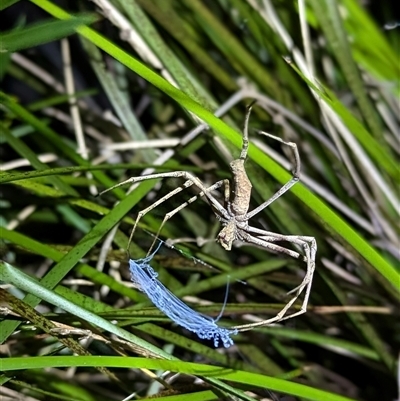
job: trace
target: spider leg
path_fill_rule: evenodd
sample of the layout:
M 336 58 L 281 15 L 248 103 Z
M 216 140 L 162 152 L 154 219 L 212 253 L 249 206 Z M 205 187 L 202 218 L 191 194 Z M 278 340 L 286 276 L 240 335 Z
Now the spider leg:
M 132 177 L 112 187 L 101 192 L 99 196 L 110 190 L 129 183 L 135 183 L 153 179 L 170 178 L 178 178 L 182 177 L 186 179 L 185 183 L 157 201 L 140 213 L 131 233 L 128 243 L 128 254 L 129 252 L 129 246 L 138 222 L 144 215 L 163 202 L 184 189 L 193 185 L 200 189 L 215 209 L 223 216 L 227 216 L 227 211 L 209 191 L 207 191 L 207 187 L 203 184 L 201 180 L 186 171 L 176 171 L 172 172 L 168 172 L 152 174 L 141 176 Z M 227 184 L 225 183 L 225 189 Z M 226 188 L 225 193 L 226 195 Z
M 190 187 L 194 183 L 190 180 L 186 180 L 184 184 L 179 187 L 178 187 L 167 194 L 163 197 L 159 199 L 148 207 L 143 210 L 139 212 L 134 225 L 131 232 L 129 239 L 127 248 L 129 254 L 129 250 L 130 246 L 133 236 L 138 224 L 142 217 L 155 208 L 173 196 L 180 192 L 184 189 Z M 152 248 L 155 242 L 158 237 L 159 232 L 158 232 L 147 255 L 148 257 Z
M 288 242 L 293 243 L 302 247 L 305 253 L 305 257 L 298 253 L 283 247 L 282 246 L 280 252 L 284 253 L 296 258 L 295 254 L 298 254 L 297 258 L 303 257 L 305 262 L 307 263 L 307 269 L 306 274 L 301 284 L 295 288 L 288 292 L 288 294 L 296 293 L 298 297 L 309 282 L 310 284 L 310 288 L 315 268 L 315 260 L 317 248 L 315 237 L 305 236 L 287 235 L 283 235 L 265 231 L 264 234 L 268 235 L 263 235 L 257 238 L 261 239 L 267 242 L 285 241 Z M 258 231 L 264 231 L 256 229 Z
M 197 247 L 202 247 L 206 244 L 210 242 L 215 242 L 215 238 L 207 238 L 199 237 L 195 238 L 191 237 L 182 237 L 180 238 L 172 239 L 168 239 L 165 241 L 167 246 L 174 247 L 175 244 L 182 243 L 196 243 Z
M 312 284 L 313 276 L 315 269 L 315 262 L 317 247 L 315 238 L 307 236 L 295 236 L 291 235 L 287 236 L 249 227 L 249 231 L 252 231 L 262 235 L 256 237 L 247 233 L 242 233 L 240 237 L 245 240 L 245 242 L 253 244 L 272 251 L 286 254 L 295 258 L 300 258 L 302 255 L 296 252 L 278 245 L 273 242 L 284 241 L 298 245 L 303 248 L 305 254 L 304 258 L 307 264 L 307 268 L 306 273 L 300 285 L 287 293 L 294 295 L 280 312 L 273 318 L 254 323 L 233 327 L 240 331 L 246 331 L 258 327 L 267 325 L 297 316 L 306 312 Z M 305 290 L 304 298 L 301 306 L 299 310 L 286 316 L 287 312 L 299 297 L 303 290 Z
M 172 172 L 168 172 L 152 174 L 132 177 L 109 188 L 99 193 L 98 196 L 100 196 L 109 191 L 115 188 L 125 185 L 129 183 L 135 183 L 153 179 L 172 178 L 178 178 L 182 177 L 191 182 L 203 192 L 207 187 L 203 184 L 201 180 L 193 175 L 186 171 L 174 171 Z M 216 199 L 216 198 L 211 195 L 206 193 L 206 196 L 217 210 L 219 210 L 222 214 L 224 209 Z
M 150 254 L 160 234 L 163 227 L 169 219 L 170 219 L 178 212 L 187 206 L 195 201 L 200 197 L 207 196 L 208 200 L 210 195 L 209 192 L 219 188 L 223 185 L 225 185 L 225 192 L 226 194 L 227 182 L 229 187 L 229 180 L 220 180 L 206 189 L 202 190 L 199 194 L 192 197 L 182 204 L 166 214 L 156 234 L 148 252 L 147 256 Z M 140 212 L 139 211 L 140 219 L 145 214 L 172 196 L 193 184 L 194 183 L 190 181 L 186 181 L 182 186 L 177 188 L 154 203 L 149 207 Z M 136 226 L 139 219 L 139 215 L 135 225 Z
M 207 239 L 200 237 L 195 238 L 182 238 L 171 240 L 167 240 L 171 246 L 175 243 L 184 242 L 196 242 L 198 247 L 202 247 L 204 245 L 209 242 L 214 242 L 216 239 Z M 223 180 L 218 182 L 213 185 L 214 186 L 207 189 L 211 191 L 220 187 L 222 182 L 224 186 L 224 204 L 226 208 L 227 206 L 230 200 L 230 183 L 228 179 Z M 221 211 L 214 211 L 214 212 L 218 220 L 223 221 L 230 218 L 225 208 L 222 214 L 217 214 Z M 191 203 L 197 199 L 195 196 L 194 199 L 189 199 L 187 204 L 185 203 L 184 207 L 188 204 Z M 164 221 L 158 232 L 157 237 L 160 233 L 161 229 L 164 224 Z M 167 218 L 169 219 L 174 214 L 181 209 L 179 209 Z M 201 193 L 196 196 L 202 196 L 205 194 Z M 152 248 L 154 245 L 153 241 Z M 206 196 L 206 200 L 208 199 Z
M 261 131 L 258 132 L 291 147 L 293 151 L 295 160 L 295 170 L 294 168 L 293 176 L 286 184 L 267 200 L 250 212 L 246 213 L 246 220 L 248 220 L 267 207 L 281 196 L 286 192 L 299 181 L 301 164 L 298 149 L 296 144 L 291 142 L 285 142 L 280 138 L 276 136 Z

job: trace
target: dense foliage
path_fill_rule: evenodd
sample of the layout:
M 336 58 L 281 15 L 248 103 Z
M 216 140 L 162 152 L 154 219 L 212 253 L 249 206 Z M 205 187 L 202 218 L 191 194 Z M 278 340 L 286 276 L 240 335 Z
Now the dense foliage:
M 399 341 L 399 164 L 399 27 L 390 2 L 383 0 L 369 8 L 356 0 L 262 0 L 101 0 L 73 2 L 42 0 L 23 1 L 5 0 L 1 4 L 0 77 L 2 81 L 1 102 L 1 270 L 3 319 L 0 323 L 2 386 L 0 394 L 8 399 L 97 401 L 148 398 L 155 395 L 164 400 L 277 400 L 281 399 L 390 401 L 397 397 L 396 370 Z M 286 146 L 258 133 L 259 129 L 298 145 L 301 161 L 301 182 L 250 220 L 253 226 L 277 233 L 315 237 L 318 245 L 316 269 L 307 312 L 293 319 L 233 335 L 234 346 L 215 350 L 213 341 L 202 340 L 164 316 L 130 280 L 126 247 L 137 213 L 185 183 L 184 179 L 166 178 L 118 187 L 97 198 L 95 194 L 133 176 L 179 170 L 189 171 L 208 186 L 231 177 L 229 162 L 239 157 L 246 106 L 257 99 L 250 120 L 250 148 L 245 167 L 253 186 L 250 211 L 265 201 L 290 179 L 294 163 L 293 153 Z M 290 299 L 287 292 L 299 285 L 305 273 L 305 262 L 241 243 L 228 252 L 214 240 L 221 227 L 210 205 L 202 199 L 190 199 L 200 192 L 192 187 L 184 188 L 141 218 L 128 253 L 134 260 L 145 256 L 166 214 L 188 201 L 188 205 L 167 221 L 159 236 L 165 242 L 150 264 L 160 280 L 173 293 L 197 311 L 216 318 L 221 310 L 228 281 L 228 299 L 220 324 L 227 328 L 274 317 Z M 223 189 L 212 192 L 223 203 Z M 298 253 L 302 249 L 278 242 Z M 301 298 L 291 309 L 300 310 Z

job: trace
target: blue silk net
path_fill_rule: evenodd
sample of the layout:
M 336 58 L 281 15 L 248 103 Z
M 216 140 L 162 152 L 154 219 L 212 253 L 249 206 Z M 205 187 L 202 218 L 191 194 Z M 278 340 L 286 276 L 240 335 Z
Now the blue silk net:
M 135 260 L 129 259 L 131 278 L 138 289 L 145 293 L 155 306 L 176 323 L 190 331 L 196 333 L 200 339 L 214 340 L 214 347 L 218 347 L 220 342 L 227 348 L 234 344 L 231 336 L 237 334 L 237 330 L 224 328 L 217 325 L 217 323 L 222 314 L 223 309 L 217 319 L 201 314 L 191 308 L 178 298 L 170 291 L 157 279 L 158 273 L 150 266 L 150 262 L 161 246 L 161 242 L 157 249 L 151 254 L 144 258 Z

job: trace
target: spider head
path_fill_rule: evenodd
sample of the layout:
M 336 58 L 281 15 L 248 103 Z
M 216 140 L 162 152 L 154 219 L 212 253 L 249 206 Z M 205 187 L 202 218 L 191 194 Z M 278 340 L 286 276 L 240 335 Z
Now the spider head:
M 227 224 L 220 232 L 218 235 L 217 240 L 225 250 L 230 251 L 232 247 L 233 242 L 236 238 L 236 226 L 234 220 L 230 220 Z

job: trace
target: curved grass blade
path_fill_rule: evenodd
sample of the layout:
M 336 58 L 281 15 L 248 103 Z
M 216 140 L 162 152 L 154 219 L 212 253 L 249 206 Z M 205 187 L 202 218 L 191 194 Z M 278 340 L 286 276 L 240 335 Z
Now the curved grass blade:
M 38 369 L 50 366 L 58 367 L 83 366 L 101 366 L 123 368 L 137 368 L 160 369 L 215 378 L 276 391 L 314 401 L 356 401 L 350 398 L 317 389 L 301 384 L 250 372 L 238 371 L 210 365 L 179 361 L 155 360 L 145 358 L 113 357 L 91 356 L 89 357 L 59 356 L 57 357 L 7 358 L 2 361 L 3 365 L 3 371 L 30 369 Z

